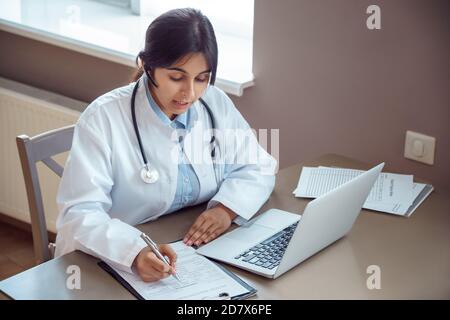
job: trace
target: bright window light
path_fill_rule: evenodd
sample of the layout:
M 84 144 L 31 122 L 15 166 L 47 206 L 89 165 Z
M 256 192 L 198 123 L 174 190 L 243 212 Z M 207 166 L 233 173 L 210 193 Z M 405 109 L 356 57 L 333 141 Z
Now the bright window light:
M 0 0 L 0 30 L 10 32 L 127 65 L 135 67 L 135 58 L 140 50 L 144 48 L 146 30 L 153 19 L 166 11 L 176 8 L 192 7 L 201 10 L 210 20 L 215 30 L 219 49 L 219 60 L 216 85 L 231 94 L 242 95 L 244 88 L 253 85 L 252 59 L 253 55 L 253 30 L 254 0 L 230 0 L 224 1 L 210 0 L 58 0 Z

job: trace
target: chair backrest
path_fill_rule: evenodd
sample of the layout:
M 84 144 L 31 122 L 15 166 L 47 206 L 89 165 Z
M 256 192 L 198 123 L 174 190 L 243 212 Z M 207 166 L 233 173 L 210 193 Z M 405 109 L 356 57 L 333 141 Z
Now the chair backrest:
M 36 263 L 39 264 L 51 259 L 52 255 L 50 250 L 45 216 L 36 163 L 41 161 L 61 178 L 64 169 L 54 160 L 51 157 L 71 149 L 74 129 L 74 125 L 69 126 L 49 131 L 30 138 L 25 135 L 16 136 L 16 141 L 25 182 L 30 213 L 34 250 Z

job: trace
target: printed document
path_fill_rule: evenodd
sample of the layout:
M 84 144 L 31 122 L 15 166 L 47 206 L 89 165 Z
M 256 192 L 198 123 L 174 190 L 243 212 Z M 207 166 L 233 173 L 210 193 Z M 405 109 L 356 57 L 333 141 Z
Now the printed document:
M 221 293 L 226 293 L 231 297 L 238 296 L 247 293 L 248 289 L 246 288 L 234 278 L 227 273 L 215 263 L 196 253 L 194 248 L 185 245 L 182 241 L 170 244 L 177 254 L 176 270 L 181 282 L 171 276 L 156 282 L 145 283 L 137 274 L 133 274 L 113 268 L 116 272 L 136 290 L 144 299 L 151 300 L 155 300 L 168 299 L 172 300 L 185 299 L 216 299 Z
M 413 188 L 413 198 L 415 199 L 412 205 L 408 205 L 401 203 L 394 203 L 396 204 L 388 203 L 365 203 L 364 208 L 372 210 L 394 214 L 409 217 L 414 211 L 425 199 L 433 190 L 433 186 L 425 184 L 419 183 L 414 183 Z
M 361 170 L 339 168 L 317 167 L 303 167 L 297 188 L 294 190 L 294 194 L 298 197 L 315 198 L 332 190 L 344 183 L 365 172 Z M 365 204 L 396 203 L 400 203 L 410 206 L 413 202 L 413 175 L 406 175 L 387 173 L 382 172 L 378 178 L 367 199 Z
M 414 183 L 412 175 L 395 174 L 381 172 L 364 204 L 362 208 L 383 212 L 409 217 L 433 190 L 433 186 L 428 184 Z M 293 192 L 296 197 L 315 198 L 320 196 L 334 189 L 364 172 L 361 170 L 338 168 L 322 167 L 303 167 L 297 187 Z

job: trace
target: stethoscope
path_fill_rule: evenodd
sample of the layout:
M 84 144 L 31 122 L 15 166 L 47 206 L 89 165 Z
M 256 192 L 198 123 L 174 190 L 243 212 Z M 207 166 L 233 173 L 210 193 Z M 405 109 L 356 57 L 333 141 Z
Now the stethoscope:
M 132 93 L 131 102 L 131 109 L 133 124 L 135 132 L 138 142 L 144 165 L 140 172 L 140 176 L 143 181 L 148 184 L 153 184 L 159 180 L 159 173 L 156 168 L 155 168 L 149 164 L 143 148 L 139 130 L 136 119 L 135 108 L 135 99 L 138 87 L 139 87 L 139 81 L 137 81 L 135 85 Z M 216 139 L 214 134 L 215 126 L 215 121 L 209 106 L 201 97 L 199 100 L 206 109 L 211 120 L 212 130 L 212 134 L 210 142 L 211 150 L 211 157 L 213 161 L 213 166 L 215 161 L 216 153 Z M 216 183 L 218 183 L 217 177 L 216 173 L 215 173 Z

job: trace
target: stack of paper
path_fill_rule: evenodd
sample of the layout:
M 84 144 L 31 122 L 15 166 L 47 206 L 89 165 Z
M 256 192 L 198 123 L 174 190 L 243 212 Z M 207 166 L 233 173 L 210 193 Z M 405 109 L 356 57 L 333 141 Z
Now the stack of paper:
M 363 206 L 364 208 L 409 217 L 413 212 L 432 191 L 434 186 L 418 183 L 413 183 L 413 175 L 407 175 L 387 173 L 382 172 L 379 176 L 366 201 Z M 361 174 L 362 170 L 322 167 L 303 167 L 297 188 L 293 192 L 296 197 L 315 198 L 320 196 Z

